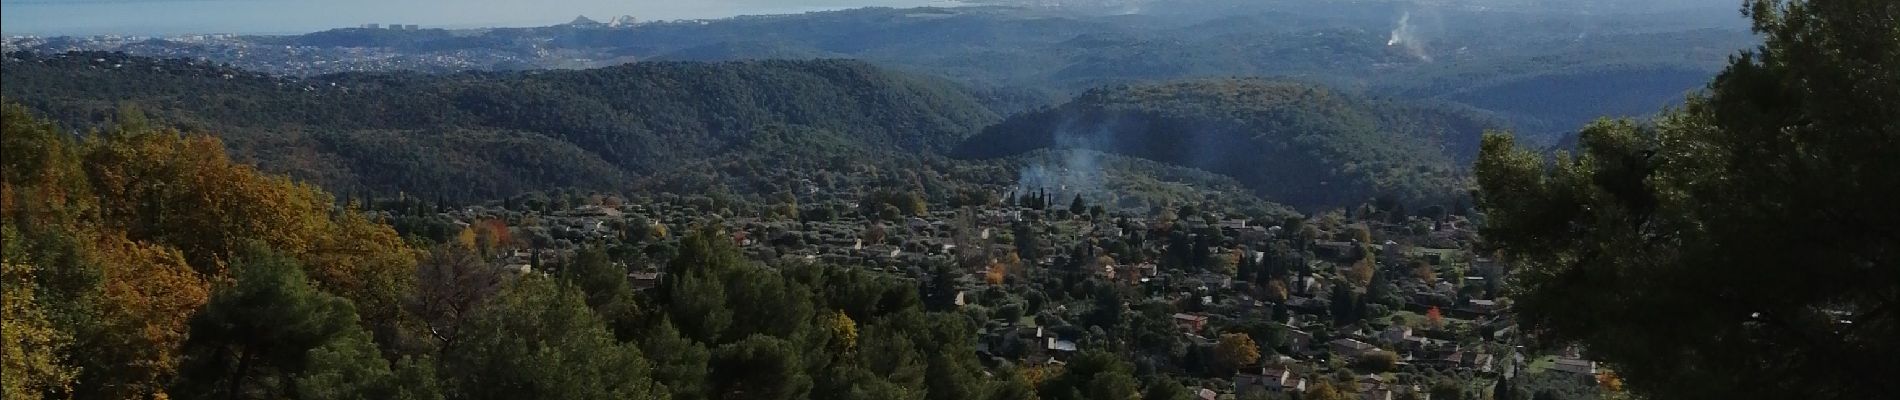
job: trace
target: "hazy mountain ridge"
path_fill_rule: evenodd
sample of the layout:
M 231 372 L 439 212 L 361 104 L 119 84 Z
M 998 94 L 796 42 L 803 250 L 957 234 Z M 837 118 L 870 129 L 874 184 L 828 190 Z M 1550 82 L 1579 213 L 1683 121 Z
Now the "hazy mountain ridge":
M 411 73 L 344 74 L 301 79 L 277 78 L 207 64 L 100 53 L 51 56 L 13 54 L 5 65 L 5 94 L 73 128 L 84 129 L 110 122 L 123 104 L 134 105 L 162 121 L 220 135 L 242 156 L 255 158 L 268 169 L 285 171 L 338 188 L 438 190 L 457 195 L 504 195 L 531 188 L 574 186 L 607 189 L 623 184 L 622 175 L 648 173 L 683 161 L 718 155 L 766 125 L 788 125 L 828 131 L 861 146 L 881 151 L 928 152 L 947 150 L 966 135 L 999 118 L 960 89 L 937 80 L 894 73 L 854 61 L 777 61 L 710 63 L 645 63 L 596 70 L 430 75 Z M 493 185 L 470 185 L 429 171 L 451 171 L 471 179 L 493 172 Z
M 1628 106 L 1588 101 L 1564 103 L 1516 102 L 1499 111 L 1524 131 L 1554 135 L 1572 129 L 1583 116 L 1628 114 L 1675 102 L 1718 68 L 1728 55 L 1756 42 L 1731 13 L 1733 5 L 1697 0 L 1655 4 L 1641 2 L 1443 1 L 1432 2 L 1218 1 L 1009 2 L 972 7 L 875 8 L 706 20 L 649 22 L 616 26 L 567 24 L 529 28 L 387 30 L 351 28 L 288 36 L 256 36 L 205 42 L 145 41 L 112 46 L 58 38 L 15 47 L 47 52 L 92 48 L 121 49 L 147 55 L 202 57 L 274 73 L 305 75 L 334 71 L 403 69 L 436 72 L 598 67 L 650 60 L 712 61 L 790 58 L 855 58 L 894 68 L 942 76 L 969 85 L 1050 92 L 1045 100 L 1065 98 L 1092 87 L 1152 80 L 1246 76 L 1284 77 L 1384 95 L 1484 103 L 1459 94 L 1476 91 L 1511 98 L 1556 98 L 1572 94 L 1519 82 L 1561 81 L 1596 72 L 1618 78 Z M 1019 111 L 1018 104 L 991 104 L 996 110 Z
M 1483 130 L 1497 127 L 1500 122 L 1453 108 L 1370 99 L 1304 84 L 1254 79 L 1192 81 L 1095 89 L 1064 105 L 1012 117 L 964 143 L 956 155 L 977 158 L 1000 157 L 1043 148 L 1081 148 L 1128 155 L 1229 175 L 1270 200 L 1307 208 L 1334 206 L 1378 195 L 1393 195 L 1414 200 L 1442 200 L 1453 196 L 1463 174 L 1458 165 L 1476 153 L 1476 141 Z

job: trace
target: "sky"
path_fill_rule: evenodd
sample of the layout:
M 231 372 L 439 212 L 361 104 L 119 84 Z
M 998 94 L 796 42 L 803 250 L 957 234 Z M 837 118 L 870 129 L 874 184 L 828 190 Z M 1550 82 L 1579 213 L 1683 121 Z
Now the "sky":
M 162 35 L 206 33 L 291 34 L 376 23 L 416 24 L 426 28 L 461 28 L 507 26 L 538 26 L 569 22 L 580 14 L 603 22 L 620 15 L 631 15 L 643 21 L 727 17 L 738 15 L 777 14 L 873 6 L 904 7 L 957 4 L 948 0 L 0 0 L 0 31 L 7 35 Z

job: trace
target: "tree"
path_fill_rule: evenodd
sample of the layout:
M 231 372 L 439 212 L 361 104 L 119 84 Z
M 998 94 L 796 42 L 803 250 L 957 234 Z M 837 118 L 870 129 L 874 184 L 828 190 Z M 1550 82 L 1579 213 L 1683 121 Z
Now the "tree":
M 495 267 L 483 262 L 472 247 L 462 244 L 450 243 L 435 246 L 426 253 L 417 268 L 417 287 L 410 301 L 411 310 L 427 324 L 429 332 L 441 347 L 453 347 L 458 336 L 459 328 L 464 319 L 498 289 L 501 281 Z
M 811 378 L 804 374 L 798 351 L 783 339 L 760 335 L 753 335 L 739 341 L 722 346 L 714 351 L 710 365 L 711 370 L 716 372 L 708 377 L 716 398 L 773 399 L 799 399 L 807 396 L 812 386 Z
M 1335 326 L 1342 326 L 1358 322 L 1362 316 L 1358 314 L 1356 305 L 1360 300 L 1361 296 L 1356 293 L 1348 286 L 1342 284 L 1333 286 L 1332 294 L 1329 300 L 1330 310 Z
M 1133 376 L 1127 373 L 1108 373 L 1097 375 L 1088 382 L 1086 393 L 1089 400 L 1137 400 L 1141 399 L 1138 385 Z
M 1367 287 L 1367 292 L 1365 296 L 1371 302 L 1384 305 L 1390 308 L 1398 308 L 1403 306 L 1405 301 L 1404 297 L 1399 292 L 1397 286 L 1387 280 L 1385 271 L 1374 271 L 1371 281 Z
M 859 237 L 863 240 L 861 243 L 867 245 L 873 245 L 883 243 L 887 235 L 887 230 L 882 222 L 868 222 L 868 225 L 863 231 Z
M 927 357 L 925 381 L 926 400 L 949 400 L 977 398 L 988 390 L 980 374 L 981 368 L 969 354 L 974 353 L 946 353 L 941 349 L 931 352 Z M 942 346 L 946 348 L 961 348 L 963 347 Z M 933 332 L 933 336 L 938 336 Z
M 1435 284 L 1437 280 L 1435 268 L 1430 264 L 1422 260 L 1418 260 L 1413 262 L 1411 266 L 1414 276 L 1422 283 L 1428 285 Z
M 1283 303 L 1289 299 L 1289 292 L 1283 280 L 1279 279 L 1274 279 L 1269 281 L 1265 289 L 1265 299 L 1278 303 Z
M 0 283 L 5 300 L 0 306 L 0 338 L 5 339 L 0 344 L 4 346 L 4 357 L 0 359 L 0 388 L 6 400 L 23 400 L 40 398 L 71 389 L 76 372 L 62 357 L 72 340 L 69 334 L 58 330 L 47 317 L 42 305 L 36 299 L 31 275 L 33 267 L 7 260 L 0 263 Z M 9 233 L 6 237 L 10 243 L 15 236 Z M 10 233 L 13 228 L 7 225 L 6 230 Z
M 704 346 L 685 337 L 665 318 L 660 318 L 658 323 L 651 330 L 640 337 L 640 344 L 644 355 L 654 360 L 666 360 L 654 363 L 652 374 L 655 381 L 666 386 L 671 392 L 671 398 L 675 400 L 685 400 L 704 399 L 707 390 L 706 383 L 710 353 Z
M 1046 379 L 1037 390 L 1041 398 L 1055 400 L 1129 400 L 1140 394 L 1135 380 L 1132 375 L 1132 365 L 1113 354 L 1095 350 L 1089 350 L 1077 355 L 1058 376 Z
M 1302 399 L 1319 400 L 1346 400 L 1348 397 L 1340 392 L 1330 381 L 1322 380 L 1308 389 Z M 1442 397 L 1448 399 L 1454 399 L 1459 398 L 1456 396 Z
M 1363 370 L 1381 373 L 1386 372 L 1394 372 L 1397 368 L 1398 356 L 1394 352 L 1380 350 L 1368 352 L 1355 361 L 1355 366 Z
M 1368 256 L 1359 259 L 1351 264 L 1343 274 L 1350 282 L 1359 287 L 1367 287 L 1371 284 L 1376 271 L 1376 267 L 1372 257 Z
M 1225 374 L 1253 364 L 1258 361 L 1261 355 L 1259 348 L 1251 337 L 1244 333 L 1228 333 L 1221 336 L 1214 349 L 1214 361 L 1217 368 Z
M 1035 260 L 1039 259 L 1043 254 L 1040 245 L 1040 241 L 1034 229 L 1029 223 L 1022 221 L 1017 221 L 1012 224 L 1012 235 L 1016 249 L 1015 249 L 1020 259 Z
M 1507 135 L 1487 135 L 1476 168 L 1484 237 L 1518 265 L 1512 280 L 1520 285 L 1514 306 L 1527 333 L 1550 343 L 1581 343 L 1597 358 L 1614 364 L 1631 392 L 1649 397 L 1790 398 L 1836 399 L 1880 397 L 1900 391 L 1900 366 L 1887 361 L 1900 354 L 1900 320 L 1893 311 L 1900 274 L 1900 207 L 1900 161 L 1893 149 L 1900 132 L 1900 109 L 1892 106 L 1900 94 L 1900 3 L 1877 0 L 1752 1 L 1744 8 L 1765 44 L 1734 58 L 1703 93 L 1650 124 L 1604 120 L 1581 130 L 1577 153 L 1548 157 L 1519 149 Z M 1734 385 L 1740 381 L 1773 381 L 1771 385 Z
M 1037 400 L 1034 383 L 1025 377 L 1025 372 L 1018 370 L 1005 370 L 998 374 L 1006 377 L 995 388 L 989 396 L 989 400 Z
M 640 330 L 639 311 L 634 299 L 634 293 L 625 268 L 615 266 L 608 258 L 604 249 L 596 247 L 579 251 L 571 261 L 559 269 L 561 278 L 565 282 L 578 288 L 585 294 L 587 304 L 609 327 L 620 341 L 628 341 Z
M 746 263 L 726 270 L 723 277 L 727 299 L 725 303 L 732 312 L 732 321 L 717 343 L 724 343 L 738 340 L 753 334 L 761 334 L 783 338 L 792 338 L 811 326 L 817 312 L 813 305 L 811 290 L 784 278 L 777 270 Z
M 1235 276 L 1239 275 L 1242 255 L 1239 251 L 1229 251 L 1211 257 L 1211 264 L 1209 267 L 1215 272 L 1227 276 Z
M 310 351 L 305 371 L 296 377 L 297 398 L 304 400 L 335 399 L 390 399 L 423 400 L 442 398 L 432 366 L 428 361 L 404 357 L 394 370 L 382 359 L 375 345 L 366 334 L 356 330 Z
M 81 378 L 88 382 L 80 392 L 82 396 L 120 397 L 142 397 L 163 393 L 164 386 L 173 379 L 192 314 L 205 305 L 210 296 L 210 286 L 184 260 L 181 253 L 166 246 L 137 243 L 115 233 L 99 237 L 83 254 L 99 267 L 102 275 L 97 300 L 97 328 L 75 355 L 81 362 Z
M 1141 395 L 1141 399 L 1148 400 L 1190 400 L 1196 398 L 1189 390 L 1178 382 L 1171 379 L 1159 378 L 1150 382 Z
M 1119 332 L 1122 325 L 1126 323 L 1124 315 L 1126 310 L 1124 293 L 1117 287 L 1113 285 L 1097 285 L 1092 292 L 1091 309 L 1082 317 L 1085 324 L 1099 327 L 1110 332 Z
M 1372 243 L 1371 231 L 1367 226 L 1362 223 L 1356 223 L 1346 227 L 1345 235 L 1345 239 L 1356 242 L 1361 245 L 1368 245 Z
M 1492 395 L 1491 400 L 1512 400 L 1516 399 L 1516 391 L 1513 387 L 1511 380 L 1507 378 L 1502 378 L 1492 385 Z
M 709 230 L 702 230 L 682 239 L 680 252 L 667 266 L 667 278 L 661 287 L 667 313 L 686 336 L 704 342 L 715 342 L 732 323 L 733 311 L 726 304 L 725 284 L 722 280 L 726 271 L 744 263 L 736 248 L 719 234 Z
M 293 378 L 305 371 L 312 350 L 340 340 L 356 340 L 368 337 L 358 324 L 354 309 L 346 299 L 319 291 L 310 285 L 299 264 L 294 260 L 266 249 L 253 248 L 232 267 L 236 285 L 214 293 L 208 304 L 191 321 L 191 337 L 185 344 L 186 359 L 172 394 L 192 398 L 278 398 L 294 396 Z M 368 359 L 351 359 L 350 363 L 381 362 L 371 351 Z
M 638 348 L 630 344 L 616 342 L 602 320 L 588 308 L 581 290 L 535 275 L 525 275 L 510 284 L 475 311 L 463 327 L 462 343 L 442 353 L 442 372 L 445 391 L 450 397 L 464 399 L 509 399 L 530 398 L 553 399 L 654 398 L 665 396 L 650 379 L 649 365 Z
M 1429 392 L 1432 398 L 1455 399 L 1463 398 L 1464 393 L 1463 389 L 1457 382 L 1447 379 L 1440 379 L 1430 385 Z

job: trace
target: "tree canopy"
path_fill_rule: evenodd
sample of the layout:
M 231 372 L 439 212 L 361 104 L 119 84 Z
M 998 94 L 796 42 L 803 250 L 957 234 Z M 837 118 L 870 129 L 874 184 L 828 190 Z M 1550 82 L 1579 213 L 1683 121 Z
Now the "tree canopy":
M 1795 398 L 1844 399 L 1882 397 L 1900 391 L 1890 376 L 1900 375 L 1891 359 L 1900 355 L 1900 323 L 1893 311 L 1900 299 L 1900 207 L 1900 156 L 1900 39 L 1900 3 L 1874 0 L 1753 1 L 1744 8 L 1766 43 L 1736 57 L 1703 93 L 1652 123 L 1601 121 L 1582 130 L 1577 151 L 1546 155 L 1520 149 L 1508 135 L 1487 135 L 1477 167 L 1485 238 L 1517 264 L 1519 322 L 1547 344 L 1581 343 L 1591 357 L 1607 360 L 1630 389 L 1660 398 Z

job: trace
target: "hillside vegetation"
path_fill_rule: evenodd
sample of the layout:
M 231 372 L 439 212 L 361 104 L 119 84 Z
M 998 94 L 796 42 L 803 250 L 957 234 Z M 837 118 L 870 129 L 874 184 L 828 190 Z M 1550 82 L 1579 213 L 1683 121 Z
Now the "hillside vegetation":
M 316 181 L 333 190 L 416 191 L 468 198 L 490 197 L 543 187 L 617 188 L 625 179 L 741 148 L 765 126 L 792 126 L 827 132 L 827 137 L 879 151 L 942 152 L 998 117 L 960 89 L 940 81 L 884 71 L 861 62 L 835 60 L 704 63 L 658 62 L 588 70 L 429 75 L 412 73 L 355 73 L 300 79 L 282 78 L 190 61 L 159 60 L 108 53 L 14 54 L 5 62 L 4 94 L 70 127 L 85 129 L 113 121 L 123 108 L 135 107 L 162 123 L 218 134 L 243 158 L 252 158 L 264 168 Z
M 974 87 L 1011 89 L 1023 98 L 984 98 L 993 109 L 1011 112 L 1051 104 L 1095 86 L 1156 80 L 1256 76 L 1283 77 L 1399 97 L 1454 101 L 1498 111 L 1522 133 L 1547 142 L 1596 117 L 1642 115 L 1661 106 L 1675 104 L 1719 70 L 1727 56 L 1758 41 L 1731 15 L 1732 0 L 1696 0 L 1672 5 L 1553 2 L 1354 2 L 1291 0 L 1195 0 L 1129 9 L 1074 1 L 1051 7 L 992 6 L 859 9 L 690 21 L 649 21 L 630 25 L 570 24 L 526 28 L 393 30 L 349 28 L 286 36 L 250 36 L 212 44 L 156 39 L 119 44 L 60 38 L 30 42 L 18 48 L 50 54 L 72 50 L 119 50 L 141 55 L 208 59 L 275 74 L 306 76 L 337 72 L 406 70 L 436 72 L 601 67 L 629 62 L 847 58 L 941 76 Z
M 1441 200 L 1450 197 L 1462 178 L 1457 163 L 1475 153 L 1475 143 L 1482 131 L 1496 124 L 1479 115 L 1450 108 L 1365 99 L 1307 85 L 1254 79 L 1194 81 L 1142 86 L 1125 86 L 1089 91 L 1066 105 L 1019 115 L 987 129 L 958 148 L 957 156 L 983 158 L 1006 156 L 1042 148 L 1084 148 L 1156 160 L 1231 176 L 1271 200 L 1303 208 L 1342 205 L 1380 194 L 1416 200 Z

